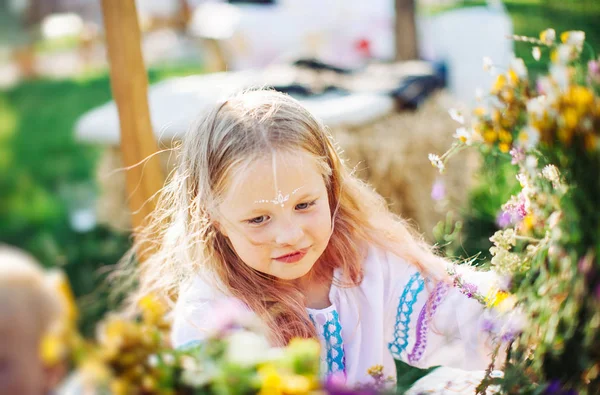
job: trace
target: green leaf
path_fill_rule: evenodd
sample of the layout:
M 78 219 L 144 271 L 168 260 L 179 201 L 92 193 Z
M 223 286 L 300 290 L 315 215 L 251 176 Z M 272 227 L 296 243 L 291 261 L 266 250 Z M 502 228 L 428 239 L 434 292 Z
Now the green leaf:
M 396 391 L 398 394 L 402 394 L 409 390 L 415 383 L 417 381 L 439 367 L 440 366 L 436 366 L 425 369 L 422 369 L 409 365 L 406 363 L 399 360 L 395 360 L 396 369 L 397 377 L 397 382 Z

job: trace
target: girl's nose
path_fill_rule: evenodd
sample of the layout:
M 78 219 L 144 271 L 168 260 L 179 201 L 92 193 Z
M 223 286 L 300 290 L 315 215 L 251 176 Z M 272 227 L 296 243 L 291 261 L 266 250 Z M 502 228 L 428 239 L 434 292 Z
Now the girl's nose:
M 278 245 L 284 245 L 295 246 L 303 237 L 304 233 L 301 227 L 293 223 L 289 222 L 282 226 L 278 229 L 276 235 L 275 240 Z

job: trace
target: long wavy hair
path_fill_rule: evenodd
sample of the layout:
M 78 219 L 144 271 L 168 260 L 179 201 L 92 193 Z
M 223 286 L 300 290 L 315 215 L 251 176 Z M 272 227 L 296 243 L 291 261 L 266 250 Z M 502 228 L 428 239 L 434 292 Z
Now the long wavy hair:
M 332 271 L 338 267 L 343 275 L 338 286 L 352 287 L 359 285 L 363 279 L 362 265 L 369 245 L 373 245 L 402 257 L 433 278 L 443 279 L 445 274 L 444 263 L 404 220 L 390 212 L 384 199 L 366 184 L 354 176 L 340 156 L 340 151 L 324 126 L 295 99 L 275 91 L 262 89 L 241 92 L 219 103 L 195 122 L 185 136 L 178 150 L 178 165 L 160 194 L 155 212 L 144 227 L 137 230 L 131 255 L 145 256 L 144 262 L 139 265 L 138 286 L 132 300 L 151 292 L 173 302 L 182 285 L 199 273 L 209 273 L 218 289 L 241 300 L 262 319 L 269 329 L 272 344 L 283 345 L 295 337 L 313 337 L 317 334 L 305 308 L 303 294 L 293 281 L 287 281 L 256 271 L 241 261 L 226 238 L 218 231 L 215 220 L 218 216 L 217 208 L 233 175 L 241 171 L 254 160 L 280 152 L 303 152 L 311 155 L 318 162 L 327 190 L 332 219 L 331 237 L 327 247 L 310 272 L 312 279 L 330 278 Z

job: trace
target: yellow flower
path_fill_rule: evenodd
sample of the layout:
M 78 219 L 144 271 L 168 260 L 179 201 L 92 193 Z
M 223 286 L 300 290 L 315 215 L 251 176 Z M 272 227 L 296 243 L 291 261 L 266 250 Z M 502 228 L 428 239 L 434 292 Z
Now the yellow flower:
M 478 106 L 473 111 L 474 115 L 479 117 L 483 117 L 483 116 L 487 115 L 487 111 L 484 107 Z
M 59 295 L 64 311 L 64 318 L 68 323 L 74 324 L 78 317 L 78 312 L 74 296 L 66 276 L 63 272 L 56 270 L 49 273 L 49 280 L 53 285 L 54 289 L 56 289 Z
M 108 382 L 111 377 L 111 372 L 108 366 L 100 359 L 94 356 L 88 356 L 81 364 L 79 367 L 79 372 L 81 373 L 83 382 L 86 384 L 97 386 L 96 385 Z
M 553 44 L 556 38 L 556 33 L 554 29 L 546 29 L 540 33 L 540 40 L 546 44 L 549 45 Z
M 561 35 L 561 40 L 564 44 L 568 44 L 576 46 L 577 48 L 581 48 L 582 47 L 585 40 L 585 32 L 581 31 L 566 31 L 568 32 L 563 32 Z
M 497 291 L 493 289 L 488 293 L 488 295 L 486 298 L 488 307 L 496 307 L 500 304 L 507 298 L 511 295 L 508 292 L 500 290 L 501 291 Z
M 282 379 L 282 388 L 284 393 L 289 394 L 305 394 L 309 392 L 312 388 L 312 383 L 310 379 L 304 376 L 300 375 L 285 375 Z
M 484 132 L 483 137 L 485 141 L 489 144 L 493 144 L 497 139 L 498 138 L 497 133 L 493 130 L 488 130 Z
M 534 227 L 535 223 L 535 219 L 534 215 L 530 213 L 524 217 L 522 223 L 521 222 L 521 227 L 524 232 L 525 233 L 530 231 Z
M 507 143 L 511 143 L 512 141 L 512 137 L 511 133 L 503 129 L 500 129 L 498 133 L 499 140 L 502 142 Z
M 139 306 L 141 309 L 144 322 L 151 323 L 156 323 L 162 320 L 167 311 L 165 306 L 159 300 L 154 294 L 149 294 L 144 297 L 138 302 Z
M 503 74 L 499 74 L 501 75 L 498 75 L 494 84 L 491 90 L 492 94 L 498 94 L 505 86 L 507 82 L 507 77 Z
M 277 395 L 282 394 L 282 379 L 279 373 L 275 367 L 271 364 L 265 364 L 258 369 L 258 374 L 260 378 L 261 386 L 259 393 L 261 395 Z
M 498 146 L 501 152 L 506 153 L 508 153 L 510 151 L 511 145 L 508 143 L 503 142 L 498 145 Z
M 517 74 L 513 69 L 509 69 L 508 73 L 510 84 L 514 86 L 515 85 L 519 82 L 519 78 Z
M 125 395 L 130 394 L 130 383 L 123 379 L 120 378 L 116 378 L 110 381 L 110 389 L 112 394 L 115 395 Z
M 40 355 L 41 359 L 46 366 L 54 366 L 66 357 L 68 350 L 65 340 L 60 334 L 56 333 L 47 333 L 42 339 L 40 345 Z
M 566 128 L 571 130 L 576 128 L 579 122 L 579 118 L 577 112 L 574 108 L 568 107 L 570 108 L 566 108 L 563 112 L 563 117 L 565 125 Z
M 577 110 L 581 114 L 582 114 L 593 108 L 594 100 L 594 95 L 592 91 L 587 88 L 580 86 L 571 86 L 567 94 L 567 99 Z

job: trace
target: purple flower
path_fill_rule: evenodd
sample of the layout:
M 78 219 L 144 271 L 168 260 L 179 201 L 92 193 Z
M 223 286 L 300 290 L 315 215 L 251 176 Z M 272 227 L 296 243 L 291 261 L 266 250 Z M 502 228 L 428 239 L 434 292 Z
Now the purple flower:
M 567 390 L 563 389 L 561 384 L 559 380 L 552 380 L 546 388 L 543 394 L 546 395 L 577 395 L 577 391 L 576 391 L 572 389 Z
M 504 205 L 504 211 L 510 215 L 510 221 L 509 225 L 518 223 L 527 215 L 526 202 L 526 198 L 521 192 L 518 197 L 517 202 L 512 201 Z M 500 226 L 501 223 L 498 218 L 496 223 Z
M 521 162 L 525 159 L 525 152 L 523 148 L 521 147 L 513 147 L 509 152 L 512 158 L 511 160 L 511 164 L 515 165 Z
M 540 94 L 544 94 L 544 87 L 541 81 L 538 79 L 536 82 L 536 91 Z
M 324 389 L 327 394 L 332 395 L 376 395 L 377 391 L 373 388 L 360 388 L 354 389 L 346 385 L 346 377 L 344 373 L 338 372 L 339 373 L 334 373 L 328 376 L 324 384 Z
M 595 60 L 588 62 L 588 71 L 589 77 L 593 82 L 600 83 L 600 61 L 596 60 Z
M 496 218 L 496 223 L 499 228 L 503 229 L 511 225 L 512 223 L 512 217 L 510 213 L 505 211 L 501 211 Z
M 596 300 L 597 298 L 600 302 L 600 285 L 599 283 L 596 287 L 595 292 Z
M 446 196 L 446 190 L 444 182 L 439 179 L 434 182 L 431 192 L 431 197 L 434 201 L 438 201 L 443 200 Z
M 467 297 L 472 298 L 478 291 L 477 286 L 473 284 L 464 282 L 460 288 L 461 293 L 465 294 Z
M 495 333 L 496 329 L 496 324 L 493 320 L 489 319 L 484 319 L 481 325 L 482 325 L 481 330 L 487 333 L 491 333 L 491 334 Z

